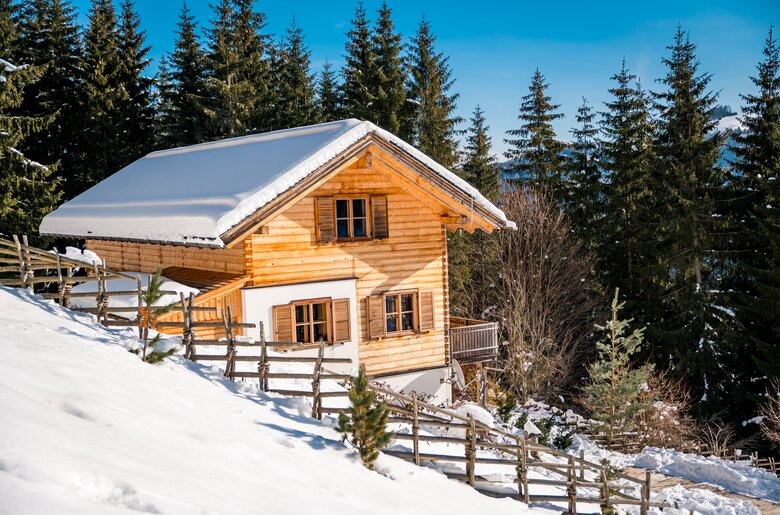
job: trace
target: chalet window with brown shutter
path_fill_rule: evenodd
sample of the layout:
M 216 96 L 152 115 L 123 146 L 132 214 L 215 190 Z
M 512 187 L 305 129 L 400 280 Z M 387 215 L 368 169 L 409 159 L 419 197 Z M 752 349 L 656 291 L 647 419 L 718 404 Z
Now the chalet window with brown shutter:
M 321 342 L 334 343 L 346 342 L 351 340 L 351 323 L 349 303 L 349 299 L 322 299 L 315 299 L 296 301 L 283 305 L 273 306 L 273 312 L 274 340 L 281 342 L 294 342 L 302 344 L 313 344 Z
M 316 301 L 314 302 L 301 302 L 293 304 L 294 320 L 294 341 L 298 343 L 307 343 L 330 342 L 330 301 Z
M 399 291 L 366 297 L 367 309 L 368 334 L 369 338 L 379 338 L 426 332 L 434 329 L 434 315 L 433 292 Z
M 369 234 L 369 219 L 367 210 L 368 202 L 366 198 L 337 198 L 335 202 L 336 206 L 336 236 L 338 240 L 367 238 Z

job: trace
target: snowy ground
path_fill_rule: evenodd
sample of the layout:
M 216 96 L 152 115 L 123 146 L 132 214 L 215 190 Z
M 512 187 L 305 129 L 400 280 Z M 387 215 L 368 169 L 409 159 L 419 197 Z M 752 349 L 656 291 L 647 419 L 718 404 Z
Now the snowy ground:
M 89 514 L 138 513 L 190 514 L 409 513 L 525 513 L 525 506 L 513 500 L 488 498 L 431 470 L 387 456 L 380 456 L 376 472 L 366 471 L 332 428 L 308 418 L 309 406 L 300 400 L 264 394 L 251 386 L 226 382 L 217 370 L 192 363 L 176 356 L 160 365 L 146 365 L 126 349 L 135 344 L 131 331 L 116 331 L 95 326 L 93 317 L 66 311 L 19 290 L 0 288 L 0 345 L 3 350 L 0 373 L 0 514 Z M 533 514 L 550 514 L 548 510 L 533 509 Z
M 561 513 L 561 505 L 548 504 L 529 509 L 517 501 L 487 498 L 439 473 L 462 471 L 457 464 L 421 468 L 382 454 L 374 472 L 366 471 L 332 428 L 333 419 L 320 423 L 309 418 L 311 406 L 303 399 L 281 397 L 258 391 L 252 382 L 236 383 L 223 380 L 221 370 L 174 357 L 159 365 L 146 365 L 126 350 L 138 345 L 131 330 L 110 330 L 96 325 L 92 316 L 71 312 L 19 290 L 0 288 L 0 346 L 3 350 L 0 371 L 0 514 L 195 513 L 416 513 Z M 660 496 L 703 514 L 758 514 L 752 505 L 702 490 L 674 487 L 663 490 Z M 648 451 L 635 457 L 608 456 L 622 466 L 645 464 L 663 472 L 679 474 L 705 466 L 665 452 Z M 497 491 L 515 492 L 513 467 L 479 464 L 476 473 L 504 483 L 490 486 Z M 744 492 L 778 491 L 776 484 L 746 471 L 730 483 L 744 485 Z M 421 445 L 421 452 L 462 455 L 462 447 L 439 443 Z M 271 386 L 308 390 L 308 381 L 300 380 Z M 585 446 L 589 459 L 597 461 L 600 448 Z M 707 472 L 714 485 L 728 472 Z M 595 513 L 597 506 L 581 504 L 578 513 Z M 530 478 L 555 478 L 542 471 L 532 471 Z M 562 492 L 535 487 L 533 494 Z M 335 382 L 327 382 L 323 391 L 341 388 Z M 344 400 L 326 399 L 326 405 L 335 405 Z M 395 448 L 407 448 L 407 442 L 397 441 Z M 576 445 L 593 445 L 581 439 Z

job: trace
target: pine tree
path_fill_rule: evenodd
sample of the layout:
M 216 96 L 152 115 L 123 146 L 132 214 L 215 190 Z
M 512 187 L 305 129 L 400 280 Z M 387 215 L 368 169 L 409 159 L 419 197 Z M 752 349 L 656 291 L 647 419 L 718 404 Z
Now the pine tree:
M 403 115 L 406 101 L 406 91 L 405 87 L 406 77 L 405 65 L 402 53 L 402 35 L 396 32 L 392 19 L 392 11 L 384 1 L 379 11 L 372 42 L 376 65 L 372 82 L 372 93 L 375 98 L 369 109 L 370 114 L 369 118 L 381 127 L 394 134 L 400 134 L 401 124 L 399 117 Z
M 122 62 L 119 50 L 116 12 L 111 0 L 92 0 L 88 24 L 84 34 L 84 56 L 81 64 L 82 78 L 78 95 L 82 100 L 79 110 L 80 139 L 73 169 L 73 181 L 67 184 L 66 197 L 70 198 L 99 182 L 126 164 L 126 154 L 121 150 L 124 145 L 122 130 L 125 125 L 123 106 L 129 101 L 128 93 L 122 85 Z
M 780 330 L 777 323 L 780 318 L 780 205 L 780 49 L 771 26 L 763 50 L 764 60 L 757 65 L 757 75 L 751 79 L 757 91 L 753 94 L 741 95 L 744 102 L 742 121 L 746 132 L 734 135 L 735 172 L 733 180 L 739 193 L 738 219 L 742 221 L 738 242 L 740 250 L 737 266 L 744 281 L 737 289 L 736 313 L 744 332 L 740 333 L 740 340 L 750 342 L 739 355 L 753 355 L 761 371 L 771 379 L 780 378 Z
M 317 116 L 315 101 L 315 90 L 314 77 L 310 72 L 310 58 L 311 52 L 306 48 L 302 30 L 296 25 L 294 17 L 285 38 L 278 46 L 278 50 L 273 67 L 275 108 L 272 119 L 272 125 L 274 129 L 281 129 L 309 125 L 316 122 Z
M 377 100 L 372 89 L 372 81 L 375 75 L 376 59 L 369 26 L 364 5 L 361 0 L 356 8 L 351 28 L 347 35 L 345 64 L 342 70 L 343 81 L 341 85 L 341 105 L 344 117 L 357 118 L 363 120 L 373 121 L 372 116 L 372 104 Z
M 0 233 L 11 234 L 35 234 L 42 217 L 56 206 L 59 200 L 58 182 L 53 176 L 50 168 L 27 158 L 19 149 L 26 138 L 45 129 L 53 122 L 55 114 L 37 117 L 21 116 L 11 113 L 22 105 L 25 86 L 41 79 L 45 72 L 45 67 L 26 65 L 16 65 L 9 60 L 18 44 L 17 10 L 11 0 L 0 0 Z
M 451 167 L 458 162 L 458 143 L 456 139 L 461 132 L 456 128 L 463 120 L 455 114 L 456 104 L 459 95 L 450 93 L 454 81 L 448 57 L 438 52 L 435 45 L 436 39 L 427 20 L 422 19 L 416 33 L 408 47 L 410 73 L 407 84 L 407 110 L 401 123 L 400 136 L 416 145 L 420 150 L 444 166 Z
M 349 394 L 350 406 L 347 413 L 339 413 L 338 429 L 349 442 L 357 449 L 363 462 L 367 468 L 371 469 L 380 452 L 393 439 L 393 433 L 386 431 L 388 413 L 387 406 L 381 402 L 377 402 L 375 393 L 368 389 L 368 381 L 365 371 L 365 367 L 361 364 L 358 375 L 354 378 Z
M 317 103 L 319 111 L 319 121 L 326 122 L 338 120 L 341 110 L 339 94 L 339 88 L 337 83 L 336 75 L 329 62 L 325 62 L 317 86 Z
M 656 284 L 664 285 L 664 290 L 656 303 L 661 309 L 652 315 L 649 334 L 656 347 L 656 361 L 663 368 L 671 368 L 673 373 L 686 376 L 693 398 L 707 398 L 711 403 L 729 392 L 723 391 L 721 382 L 728 375 L 720 365 L 724 352 L 721 343 L 729 322 L 723 318 L 728 314 L 717 307 L 723 304 L 720 281 L 723 277 L 720 234 L 723 221 L 718 215 L 725 177 L 717 162 L 724 137 L 713 133 L 712 113 L 718 96 L 708 90 L 710 74 L 699 74 L 694 44 L 690 42 L 688 34 L 678 26 L 670 56 L 662 61 L 669 71 L 661 81 L 668 89 L 654 95 L 656 108 L 659 114 L 653 198 L 659 242 L 656 257 L 663 267 L 651 280 Z
M 598 247 L 598 240 L 601 234 L 600 224 L 603 214 L 603 189 L 599 150 L 599 130 L 595 122 L 595 114 L 585 98 L 578 111 L 576 119 L 578 126 L 571 131 L 573 142 L 571 146 L 571 156 L 566 165 L 566 178 L 564 190 L 564 203 L 567 214 L 574 225 L 580 238 L 591 251 Z
M 491 138 L 488 133 L 489 129 L 482 109 L 478 105 L 474 110 L 471 120 L 471 125 L 467 133 L 465 149 L 465 158 L 462 168 L 464 177 L 471 185 L 475 187 L 489 200 L 496 201 L 499 193 L 499 173 L 495 158 L 491 153 Z
M 119 82 L 113 87 L 121 87 L 126 93 L 120 106 L 122 147 L 113 151 L 120 153 L 122 158 L 118 168 L 129 164 L 149 152 L 153 146 L 154 136 L 154 110 L 152 104 L 152 79 L 143 74 L 150 61 L 148 55 L 150 48 L 145 45 L 145 32 L 140 30 L 140 20 L 135 8 L 133 0 L 122 0 L 117 36 L 120 64 L 118 76 Z M 111 174 L 117 170 L 107 170 Z
M 206 109 L 210 120 L 209 136 L 215 139 L 238 136 L 256 130 L 270 130 L 270 114 L 274 108 L 269 87 L 268 37 L 261 33 L 265 25 L 265 15 L 253 12 L 253 0 L 222 0 L 215 7 L 215 18 L 209 31 L 208 78 L 210 100 Z
M 523 97 L 518 118 L 522 123 L 520 128 L 507 131 L 511 138 L 504 141 L 512 147 L 505 155 L 513 161 L 511 171 L 518 181 L 530 181 L 540 187 L 547 189 L 556 200 L 560 200 L 563 189 L 563 176 L 564 162 L 562 156 L 563 144 L 556 139 L 555 132 L 551 124 L 554 120 L 562 118 L 564 114 L 556 112 L 560 105 L 551 104 L 551 97 L 546 94 L 548 84 L 538 68 L 533 75 L 528 95 Z
M 622 288 L 629 315 L 642 324 L 647 320 L 644 302 L 654 303 L 659 293 L 652 288 L 653 282 L 643 280 L 658 274 L 651 265 L 653 253 L 655 228 L 651 226 L 653 211 L 654 179 L 653 175 L 654 127 L 648 99 L 636 77 L 627 68 L 624 60 L 618 73 L 612 76 L 614 86 L 608 90 L 612 98 L 605 103 L 606 110 L 601 115 L 601 164 L 607 181 L 604 189 L 603 222 L 598 228 L 601 240 L 597 250 L 601 280 L 606 291 Z
M 633 319 L 621 320 L 618 316 L 624 304 L 619 302 L 619 293 L 616 289 L 612 305 L 612 317 L 603 325 L 596 325 L 597 329 L 606 333 L 606 340 L 597 342 L 598 359 L 588 367 L 589 382 L 583 389 L 586 396 L 585 402 L 592 411 L 594 419 L 601 421 L 606 425 L 607 447 L 611 444 L 615 433 L 632 429 L 635 416 L 653 399 L 642 399 L 642 388 L 647 383 L 652 366 L 636 368 L 631 358 L 639 353 L 642 345 L 644 328 L 636 329 L 626 335 L 627 330 Z
M 161 66 L 160 102 L 158 117 L 157 138 L 162 147 L 171 147 L 184 146 L 202 142 L 206 140 L 208 118 L 207 120 L 205 107 L 207 100 L 206 58 L 197 34 L 197 23 L 184 2 L 178 23 L 177 38 L 174 50 L 166 59 L 166 69 L 164 74 Z
M 18 50 L 16 54 L 17 63 L 45 67 L 46 72 L 36 81 L 26 85 L 21 105 L 14 112 L 21 116 L 36 118 L 49 116 L 56 113 L 56 118 L 46 129 L 29 135 L 24 140 L 21 149 L 29 159 L 43 163 L 60 163 L 53 171 L 64 185 L 72 181 L 74 155 L 80 130 L 78 123 L 80 102 L 77 85 L 80 76 L 81 46 L 75 11 L 70 2 L 61 0 L 33 0 L 24 4 L 21 16 Z
M 154 364 L 158 363 L 175 352 L 176 348 L 174 346 L 166 351 L 158 350 L 156 347 L 160 340 L 160 334 L 155 335 L 150 341 L 149 333 L 155 326 L 157 319 L 162 315 L 170 311 L 172 305 L 164 306 L 158 305 L 164 294 L 163 289 L 164 282 L 162 278 L 162 266 L 158 266 L 154 274 L 149 277 L 148 283 L 146 288 L 141 295 L 142 309 L 142 318 L 139 322 L 139 326 L 142 330 L 143 346 L 141 352 L 142 361 Z

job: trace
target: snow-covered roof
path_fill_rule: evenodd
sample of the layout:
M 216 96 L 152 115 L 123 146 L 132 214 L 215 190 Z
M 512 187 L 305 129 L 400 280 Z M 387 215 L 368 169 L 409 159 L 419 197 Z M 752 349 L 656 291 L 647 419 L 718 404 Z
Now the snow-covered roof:
M 101 238 L 224 246 L 220 236 L 368 135 L 372 134 L 401 149 L 437 174 L 507 226 L 513 226 L 502 212 L 465 181 L 401 139 L 369 122 L 348 119 L 340 121 L 241 137 L 151 153 L 129 165 L 52 212 L 43 219 L 40 228 L 42 234 L 71 236 L 85 238 Z

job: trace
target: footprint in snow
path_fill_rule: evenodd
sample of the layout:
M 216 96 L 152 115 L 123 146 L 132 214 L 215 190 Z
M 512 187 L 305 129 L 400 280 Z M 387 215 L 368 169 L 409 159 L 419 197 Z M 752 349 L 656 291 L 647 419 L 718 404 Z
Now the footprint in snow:
M 94 502 L 110 505 L 119 506 L 135 511 L 155 514 L 160 513 L 154 505 L 141 499 L 133 486 L 127 483 L 97 474 L 88 473 L 74 478 L 74 492 L 84 498 Z

